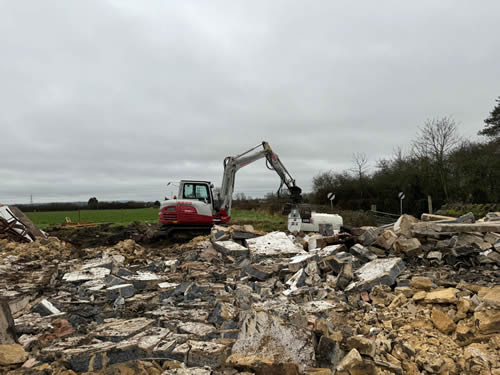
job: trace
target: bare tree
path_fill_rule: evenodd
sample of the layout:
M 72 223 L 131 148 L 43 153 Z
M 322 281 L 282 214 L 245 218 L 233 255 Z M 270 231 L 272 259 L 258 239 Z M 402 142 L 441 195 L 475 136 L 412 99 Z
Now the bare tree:
M 357 175 L 359 182 L 360 192 L 360 196 L 362 200 L 363 196 L 363 177 L 366 172 L 368 168 L 368 161 L 367 157 L 365 153 L 353 153 L 352 158 L 352 162 L 354 163 L 354 167 L 350 170 Z
M 368 161 L 367 157 L 365 153 L 353 153 L 352 158 L 352 162 L 354 163 L 354 167 L 350 170 L 352 171 L 357 175 L 360 181 L 368 168 Z
M 426 121 L 423 127 L 419 128 L 417 139 L 413 141 L 413 147 L 412 151 L 415 156 L 420 159 L 425 159 L 431 162 L 435 167 L 446 199 L 448 199 L 447 170 L 447 157 L 452 150 L 457 147 L 461 140 L 457 130 L 457 126 L 454 120 L 449 117 L 443 117 L 441 118 L 434 118 Z

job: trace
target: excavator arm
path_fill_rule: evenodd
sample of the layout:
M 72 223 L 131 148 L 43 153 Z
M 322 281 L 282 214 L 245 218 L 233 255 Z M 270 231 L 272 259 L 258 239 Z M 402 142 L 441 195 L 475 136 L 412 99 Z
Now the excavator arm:
M 296 185 L 295 181 L 280 160 L 278 156 L 272 150 L 268 143 L 264 141 L 262 143 L 239 155 L 226 157 L 224 160 L 224 173 L 221 188 L 218 197 L 220 204 L 219 211 L 225 211 L 227 216 L 230 216 L 232 203 L 232 197 L 234 190 L 235 176 L 237 171 L 241 168 L 252 163 L 257 160 L 265 158 L 268 169 L 273 170 L 281 177 L 281 183 L 279 191 L 285 184 L 291 194 L 291 198 L 294 203 L 298 203 L 302 200 L 301 193 L 301 189 Z

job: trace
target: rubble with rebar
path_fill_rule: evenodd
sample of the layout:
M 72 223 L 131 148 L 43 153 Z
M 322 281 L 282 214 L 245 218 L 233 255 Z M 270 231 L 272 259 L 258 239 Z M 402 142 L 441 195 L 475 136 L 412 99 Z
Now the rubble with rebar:
M 0 372 L 14 374 L 69 374 L 89 372 L 107 374 L 366 374 L 500 374 L 500 223 L 492 213 L 485 221 L 474 222 L 474 218 L 428 222 L 404 215 L 392 226 L 354 228 L 331 236 L 256 232 L 250 226 L 215 227 L 210 236 L 193 238 L 189 243 L 163 246 L 143 246 L 130 239 L 106 247 L 78 248 L 51 236 L 28 244 L 0 239 Z

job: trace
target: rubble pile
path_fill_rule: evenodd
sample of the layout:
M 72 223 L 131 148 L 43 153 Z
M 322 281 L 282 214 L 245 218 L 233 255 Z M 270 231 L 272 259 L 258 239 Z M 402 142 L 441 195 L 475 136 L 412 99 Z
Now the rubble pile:
M 328 236 L 255 232 L 251 226 L 214 227 L 210 236 L 197 237 L 185 244 L 172 244 L 165 247 L 143 246 L 129 239 L 108 247 L 78 249 L 54 238 L 24 244 L 0 241 L 0 372 L 15 374 L 69 374 L 89 372 L 103 374 L 332 374 L 500 374 L 500 291 L 498 261 L 500 254 L 500 223 L 492 214 L 487 221 L 472 223 L 470 217 L 458 222 L 426 222 L 404 215 L 392 226 L 355 228 Z

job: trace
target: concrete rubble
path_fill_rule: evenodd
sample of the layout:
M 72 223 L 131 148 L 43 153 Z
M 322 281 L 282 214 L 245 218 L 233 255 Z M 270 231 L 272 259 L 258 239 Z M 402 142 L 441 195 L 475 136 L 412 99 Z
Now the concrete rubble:
M 455 222 L 449 218 L 426 216 L 425 222 L 404 214 L 393 226 L 352 228 L 347 232 L 289 236 L 283 232 L 261 233 L 248 226 L 215 227 L 209 236 L 193 238 L 190 242 L 142 245 L 130 239 L 102 247 L 77 247 L 53 237 L 21 243 L 6 239 L 0 241 L 0 373 L 23 374 L 213 374 L 500 374 L 500 222 L 494 214 L 479 222 L 469 215 Z

